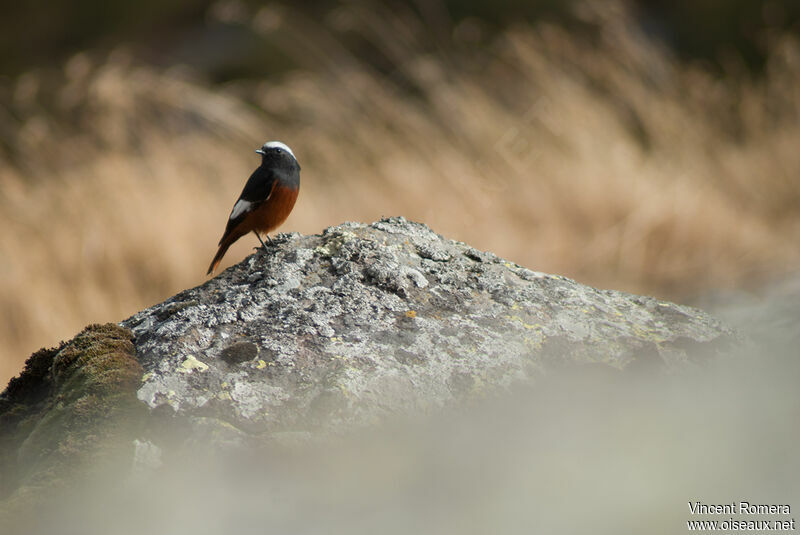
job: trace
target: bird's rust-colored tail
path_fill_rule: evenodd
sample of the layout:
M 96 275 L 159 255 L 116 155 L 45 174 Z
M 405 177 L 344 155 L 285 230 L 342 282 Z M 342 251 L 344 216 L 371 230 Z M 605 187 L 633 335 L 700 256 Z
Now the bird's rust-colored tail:
M 219 245 L 219 248 L 210 265 L 207 272 L 207 275 L 211 275 L 217 268 L 223 257 L 230 245 L 230 244 Z
M 216 269 L 230 246 L 242 236 L 242 232 L 227 232 L 220 241 L 218 250 L 211 263 L 206 274 L 211 275 Z

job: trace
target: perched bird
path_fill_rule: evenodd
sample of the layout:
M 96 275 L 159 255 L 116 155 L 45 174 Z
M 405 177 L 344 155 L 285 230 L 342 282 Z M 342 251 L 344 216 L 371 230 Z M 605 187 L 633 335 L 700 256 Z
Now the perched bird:
M 260 233 L 265 235 L 276 228 L 284 222 L 292 210 L 298 195 L 300 180 L 300 167 L 291 149 L 280 141 L 270 141 L 255 151 L 263 156 L 261 165 L 251 174 L 231 212 L 217 252 L 210 265 L 207 274 L 211 274 L 216 269 L 227 250 L 238 239 L 251 231 L 255 233 L 265 250 L 266 247 Z

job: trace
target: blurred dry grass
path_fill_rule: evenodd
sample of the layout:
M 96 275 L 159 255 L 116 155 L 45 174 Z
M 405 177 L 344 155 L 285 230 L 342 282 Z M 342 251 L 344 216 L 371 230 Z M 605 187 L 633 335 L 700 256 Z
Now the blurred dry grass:
M 231 205 L 258 160 L 252 150 L 268 139 L 281 139 L 293 147 L 303 168 L 301 198 L 282 231 L 315 232 L 344 220 L 371 221 L 383 215 L 401 215 L 427 223 L 438 232 L 494 252 L 533 269 L 564 274 L 591 284 L 679 298 L 713 287 L 746 286 L 798 267 L 800 258 L 800 45 L 791 39 L 775 40 L 767 75 L 758 81 L 733 73 L 723 81 L 680 63 L 636 30 L 625 11 L 610 3 L 583 9 L 582 16 L 600 29 L 595 39 L 577 38 L 552 25 L 513 28 L 487 47 L 469 45 L 470 27 L 455 29 L 466 38 L 461 55 L 415 53 L 420 28 L 411 21 L 357 9 L 340 13 L 335 23 L 359 29 L 374 27 L 374 16 L 383 19 L 388 31 L 368 36 L 396 61 L 396 73 L 378 74 L 339 47 L 333 38 L 309 22 L 266 7 L 249 19 L 255 27 L 304 57 L 313 69 L 284 77 L 211 89 L 180 69 L 158 71 L 135 62 L 121 50 L 100 61 L 82 55 L 69 60 L 62 73 L 31 72 L 0 89 L 0 252 L 0 383 L 15 373 L 31 351 L 70 336 L 88 322 L 117 320 L 201 281 Z M 254 241 L 244 239 L 228 252 L 223 268 L 247 255 Z

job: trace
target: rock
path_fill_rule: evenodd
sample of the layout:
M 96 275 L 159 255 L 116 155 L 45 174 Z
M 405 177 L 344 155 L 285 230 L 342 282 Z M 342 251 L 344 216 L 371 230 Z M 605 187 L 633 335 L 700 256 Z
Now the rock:
M 426 414 L 546 379 L 550 372 L 573 367 L 593 367 L 614 373 L 667 374 L 702 365 L 742 342 L 737 332 L 699 310 L 650 298 L 588 287 L 563 277 L 534 272 L 458 242 L 444 239 L 423 225 L 392 217 L 370 225 L 349 223 L 327 229 L 319 236 L 279 235 L 266 252 L 258 252 L 199 287 L 187 290 L 116 325 L 93 325 L 60 347 L 36 352 L 0 397 L 0 524 L 4 510 L 31 514 L 22 526 L 38 516 L 37 503 L 48 495 L 47 489 L 61 488 L 69 495 L 74 482 L 97 472 L 112 483 L 122 479 L 147 481 L 148 473 L 178 463 L 185 453 L 258 451 L 263 447 L 286 448 L 398 416 Z
M 388 415 L 420 414 L 540 378 L 551 370 L 578 364 L 604 365 L 615 370 L 674 370 L 700 364 L 702 360 L 730 348 L 738 338 L 731 329 L 699 310 L 650 298 L 588 287 L 563 277 L 534 272 L 461 243 L 446 240 L 423 225 L 392 217 L 370 225 L 349 223 L 326 229 L 320 236 L 280 235 L 266 252 L 258 252 L 203 285 L 181 293 L 122 322 L 133 332 L 138 359 L 146 372 L 137 397 L 152 409 L 164 408 L 189 419 L 203 418 L 203 430 L 213 421 L 226 437 L 232 427 L 248 436 L 268 437 L 284 432 L 334 433 L 378 421 Z

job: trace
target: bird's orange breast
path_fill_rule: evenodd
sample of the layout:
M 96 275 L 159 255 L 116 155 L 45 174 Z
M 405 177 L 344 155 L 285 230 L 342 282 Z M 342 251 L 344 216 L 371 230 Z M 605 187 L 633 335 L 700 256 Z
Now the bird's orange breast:
M 282 186 L 278 183 L 275 187 L 270 197 L 253 212 L 248 222 L 254 230 L 264 233 L 268 233 L 283 223 L 287 218 L 291 212 L 296 201 L 299 190 Z

